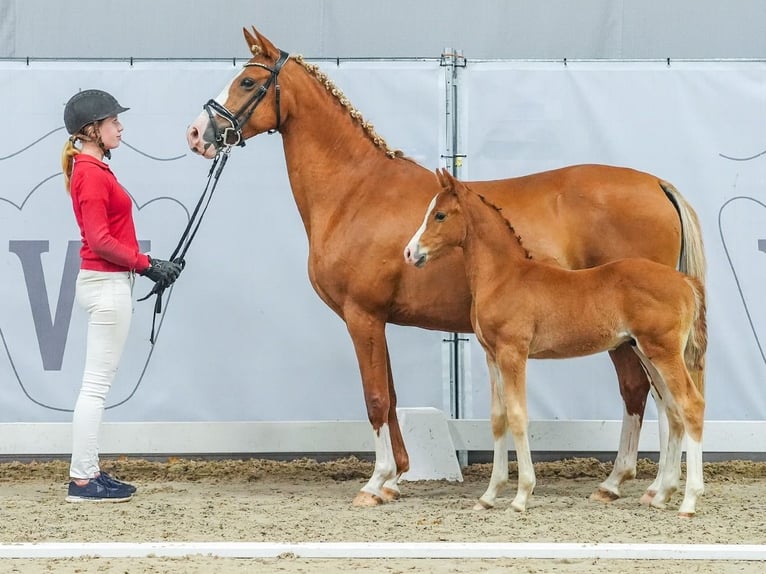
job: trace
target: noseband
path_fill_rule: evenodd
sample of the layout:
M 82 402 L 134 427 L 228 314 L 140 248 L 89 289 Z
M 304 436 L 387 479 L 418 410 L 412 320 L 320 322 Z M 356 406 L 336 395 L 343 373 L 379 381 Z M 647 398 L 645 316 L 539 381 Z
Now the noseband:
M 273 67 L 257 62 L 248 62 L 242 67 L 260 67 L 270 72 L 268 79 L 262 84 L 258 88 L 236 113 L 232 113 L 223 105 L 211 98 L 203 107 L 208 115 L 215 139 L 213 143 L 217 149 L 238 145 L 244 147 L 245 141 L 242 137 L 242 129 L 266 95 L 273 82 L 275 90 L 276 127 L 267 131 L 272 134 L 279 129 L 281 124 L 280 97 L 280 87 L 278 83 L 278 75 L 282 67 L 289 58 L 289 54 L 280 50 L 280 55 Z M 230 124 L 227 128 L 221 129 L 215 120 L 216 113 Z

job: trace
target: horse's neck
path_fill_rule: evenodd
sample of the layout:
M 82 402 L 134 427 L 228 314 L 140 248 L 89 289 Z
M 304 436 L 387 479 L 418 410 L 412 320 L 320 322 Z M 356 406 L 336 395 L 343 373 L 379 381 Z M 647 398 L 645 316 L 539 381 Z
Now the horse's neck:
M 473 281 L 477 276 L 471 270 L 491 271 L 494 276 L 507 276 L 510 270 L 519 270 L 529 264 L 527 253 L 519 239 L 501 214 L 493 207 L 484 203 L 479 197 L 474 195 L 468 201 L 462 200 L 463 210 L 467 231 L 464 243 L 464 254 L 468 267 L 469 278 Z
M 370 173 L 390 166 L 393 162 L 368 136 L 356 120 L 352 118 L 347 108 L 305 69 L 296 64 L 296 69 L 291 71 L 289 81 L 284 81 L 284 93 L 290 94 L 293 104 L 282 130 L 283 144 L 290 183 L 297 203 L 305 224 L 309 226 L 312 215 L 327 209 L 334 209 L 348 200 Z

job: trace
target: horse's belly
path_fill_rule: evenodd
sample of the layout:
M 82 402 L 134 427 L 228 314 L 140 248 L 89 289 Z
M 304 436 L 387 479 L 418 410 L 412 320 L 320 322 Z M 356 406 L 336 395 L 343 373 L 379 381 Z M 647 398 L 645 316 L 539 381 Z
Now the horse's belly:
M 631 338 L 625 334 L 612 334 L 572 337 L 570 332 L 566 338 L 554 337 L 541 341 L 535 341 L 530 347 L 529 357 L 536 359 L 558 359 L 580 357 L 586 356 L 614 349 Z

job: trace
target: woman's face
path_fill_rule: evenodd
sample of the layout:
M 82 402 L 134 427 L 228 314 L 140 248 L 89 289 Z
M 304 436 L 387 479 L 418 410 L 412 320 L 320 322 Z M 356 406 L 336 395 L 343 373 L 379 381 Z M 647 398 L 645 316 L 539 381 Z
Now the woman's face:
M 100 124 L 99 129 L 101 140 L 106 150 L 110 150 L 119 147 L 121 140 L 121 133 L 123 130 L 123 126 L 116 115 L 105 119 Z

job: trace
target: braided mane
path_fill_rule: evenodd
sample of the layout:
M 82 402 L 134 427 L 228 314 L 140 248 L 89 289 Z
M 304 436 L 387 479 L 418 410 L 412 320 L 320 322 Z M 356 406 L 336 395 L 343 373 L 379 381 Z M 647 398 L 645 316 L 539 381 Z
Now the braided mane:
M 348 112 L 351 117 L 358 122 L 372 142 L 378 147 L 382 149 L 389 158 L 400 158 L 404 156 L 403 151 L 390 148 L 383 138 L 376 132 L 372 124 L 364 119 L 361 113 L 353 106 L 345 95 L 333 82 L 330 78 L 319 69 L 319 67 L 304 60 L 302 55 L 295 55 L 290 57 L 303 67 L 325 87 L 339 102 Z
M 481 194 L 477 194 L 478 196 L 484 204 L 496 210 L 502 219 L 506 224 L 514 237 L 517 241 L 523 250 L 527 259 L 533 259 L 530 253 L 524 245 L 521 237 L 515 230 L 515 229 L 508 219 L 506 219 L 502 213 L 502 209 L 490 202 Z

